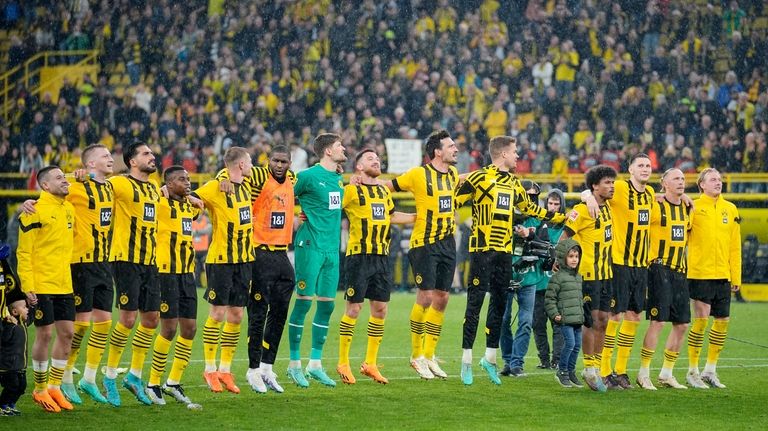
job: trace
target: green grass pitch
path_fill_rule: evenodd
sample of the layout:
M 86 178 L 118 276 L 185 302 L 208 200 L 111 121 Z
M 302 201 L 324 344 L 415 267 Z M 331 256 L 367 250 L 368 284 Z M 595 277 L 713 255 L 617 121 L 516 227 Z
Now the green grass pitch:
M 351 386 L 342 385 L 335 372 L 338 349 L 338 321 L 343 309 L 343 300 L 338 300 L 325 351 L 324 366 L 338 382 L 338 388 L 327 388 L 313 382 L 307 390 L 290 385 L 284 374 L 287 366 L 288 344 L 283 339 L 275 368 L 286 393 L 260 395 L 252 392 L 246 382 L 247 356 L 244 329 L 233 366 L 242 394 L 211 394 L 203 382 L 202 329 L 198 331 L 193 352 L 193 359 L 184 376 L 185 389 L 192 400 L 203 405 L 203 411 L 191 411 L 169 398 L 166 406 L 142 406 L 129 393 L 121 389 L 123 407 L 117 408 L 92 403 L 83 393 L 84 403 L 73 411 L 56 414 L 45 413 L 31 402 L 32 378 L 30 366 L 27 392 L 19 403 L 23 417 L 0 417 L 0 429 L 63 430 L 165 430 L 318 429 L 354 430 L 384 429 L 423 430 L 450 429 L 473 430 L 496 429 L 653 429 L 674 430 L 697 429 L 766 429 L 768 425 L 768 337 L 763 318 L 768 308 L 767 304 L 733 304 L 731 326 L 718 370 L 727 390 L 684 390 L 661 389 L 651 392 L 638 389 L 600 394 L 584 389 L 565 389 L 558 386 L 551 372 L 536 370 L 536 352 L 532 342 L 526 361 L 524 378 L 503 378 L 503 385 L 495 387 L 475 365 L 475 385 L 464 388 L 458 376 L 461 352 L 461 325 L 466 299 L 465 295 L 454 295 L 449 305 L 438 352 L 450 377 L 445 381 L 421 381 L 407 363 L 410 350 L 408 317 L 414 298 L 413 294 L 393 294 L 379 361 L 391 383 L 383 387 L 358 374 L 358 384 Z M 355 373 L 365 352 L 367 312 L 365 306 L 357 324 L 352 350 L 352 366 Z M 630 377 L 634 379 L 639 362 L 639 352 L 646 324 L 642 324 L 632 354 Z M 687 366 L 685 344 L 674 375 L 683 382 Z M 656 376 L 662 361 L 664 331 L 652 365 L 652 377 Z M 484 350 L 484 335 L 480 329 L 475 348 L 476 362 Z M 208 306 L 201 300 L 198 315 L 204 320 Z M 308 354 L 310 337 L 305 335 L 303 354 Z M 130 358 L 130 349 L 126 349 L 122 359 L 126 367 Z M 82 370 L 85 357 L 83 348 L 77 366 Z M 144 369 L 144 378 L 148 379 L 150 355 Z

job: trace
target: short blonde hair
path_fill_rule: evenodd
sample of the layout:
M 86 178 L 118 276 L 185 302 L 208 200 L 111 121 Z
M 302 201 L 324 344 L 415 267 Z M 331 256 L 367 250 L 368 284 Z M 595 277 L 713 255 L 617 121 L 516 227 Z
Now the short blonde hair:
M 701 183 L 703 183 L 707 175 L 714 172 L 715 173 L 720 174 L 718 170 L 710 167 L 705 169 L 701 171 L 697 180 L 697 185 L 700 192 L 704 191 L 703 190 L 701 186 Z

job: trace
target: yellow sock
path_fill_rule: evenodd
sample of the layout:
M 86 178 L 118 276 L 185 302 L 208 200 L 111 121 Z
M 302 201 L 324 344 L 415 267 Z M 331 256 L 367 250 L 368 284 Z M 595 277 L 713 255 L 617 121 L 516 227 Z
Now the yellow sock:
M 232 360 L 233 360 L 240 335 L 240 329 L 241 325 L 228 322 L 226 322 L 223 327 L 221 334 L 221 357 L 218 371 L 226 373 L 230 372 Z
M 713 367 L 717 364 L 719 356 L 723 349 L 728 327 L 729 321 L 725 320 L 719 320 L 715 319 L 709 333 L 709 341 L 707 359 L 707 365 Z
M 175 385 L 180 383 L 184 370 L 188 365 L 191 357 L 192 345 L 192 340 L 184 338 L 179 335 L 176 339 L 174 358 L 167 382 L 168 384 Z
M 602 364 L 602 355 L 603 354 L 599 353 L 593 355 L 592 362 L 594 368 L 599 371 Z
M 154 328 L 147 328 L 140 324 L 139 324 L 132 340 L 132 350 L 130 372 L 136 376 L 141 378 L 144 363 L 148 352 L 152 344 L 152 340 L 155 330 Z
M 655 350 L 648 349 L 644 347 L 643 347 L 641 351 L 641 368 L 650 368 L 650 366 Z
M 130 334 L 131 330 L 119 322 L 118 322 L 112 331 L 109 343 L 110 343 L 108 357 L 107 366 L 114 369 L 118 367 L 124 349 L 127 343 L 127 340 Z
M 171 345 L 171 341 L 165 338 L 161 335 L 158 335 L 155 339 L 153 347 L 152 363 L 151 368 L 149 382 L 149 386 L 159 386 L 166 367 L 167 359 Z
M 106 345 L 112 321 L 109 321 L 93 323 L 92 331 L 89 337 L 86 353 L 86 367 L 95 370 L 97 369 L 101 361 Z
M 71 347 L 70 354 L 67 361 L 66 368 L 68 370 L 73 369 L 78 358 L 81 346 L 82 341 L 84 337 L 90 326 L 90 322 L 86 322 L 74 321 L 74 329 L 73 338 L 71 343 Z
M 372 365 L 377 365 L 377 360 L 379 348 L 383 338 L 384 330 L 384 319 L 382 319 L 371 316 L 369 319 L 367 328 L 368 340 L 366 352 L 365 363 Z
M 338 365 L 349 365 L 349 354 L 355 326 L 357 318 L 348 317 L 345 313 L 341 318 L 339 329 L 339 354 Z
M 600 371 L 600 375 L 604 377 L 610 375 L 613 371 L 611 364 L 612 357 L 616 342 L 616 336 L 619 325 L 619 322 L 608 319 L 604 343 L 601 353 L 601 358 L 599 362 Z
M 442 326 L 444 321 L 444 312 L 435 310 L 433 307 L 429 307 L 425 317 L 425 327 L 424 346 L 423 353 L 426 358 L 430 358 L 434 357 L 437 344 L 440 338 Z
M 424 307 L 418 304 L 414 304 L 410 316 L 410 328 L 412 347 L 412 351 L 411 358 L 417 358 L 423 356 L 423 352 L 425 331 L 425 323 L 428 307 Z
M 638 321 L 631 321 L 625 319 L 622 323 L 618 333 L 617 342 L 618 347 L 615 371 L 618 375 L 627 374 L 627 367 L 639 323 Z
M 63 376 L 67 361 L 66 359 L 51 359 L 51 365 L 50 372 L 48 376 L 47 386 L 50 390 L 51 388 L 56 389 L 60 388 L 62 381 Z
M 593 355 L 589 354 L 583 354 L 583 366 L 585 369 L 592 368 L 593 366 Z
M 664 354 L 664 360 L 662 368 L 664 369 L 673 370 L 677 359 L 679 355 L 679 352 L 675 352 L 670 350 L 665 349 Z
M 35 392 L 39 392 L 47 390 L 48 374 L 48 361 L 37 361 L 33 360 L 34 390 Z
M 694 318 L 689 330 L 688 341 L 689 369 L 698 369 L 699 360 L 703 344 L 704 332 L 706 329 L 708 322 L 708 318 L 704 317 L 699 318 Z
M 220 335 L 220 331 L 223 323 L 215 320 L 209 316 L 206 321 L 203 330 L 204 360 L 205 358 L 205 372 L 216 371 L 216 358 Z

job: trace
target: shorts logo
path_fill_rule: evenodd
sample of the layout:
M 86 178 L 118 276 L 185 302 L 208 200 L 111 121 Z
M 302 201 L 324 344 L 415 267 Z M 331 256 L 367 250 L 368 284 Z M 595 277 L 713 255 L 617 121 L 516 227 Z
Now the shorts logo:
M 421 274 L 417 274 L 415 278 L 415 281 L 417 285 L 421 285 L 423 281 Z
M 351 287 L 347 289 L 346 293 L 348 297 L 353 297 L 355 293 L 355 289 Z
M 254 296 L 254 300 L 259 301 L 262 299 L 262 295 L 259 293 L 255 293 Z
M 126 305 L 128 302 L 128 297 L 126 294 L 122 294 L 119 299 L 120 304 L 122 305 Z
M 480 283 L 480 279 L 478 277 L 474 277 L 476 278 L 473 278 L 472 283 L 474 286 L 478 286 Z
M 216 298 L 216 294 L 215 291 L 212 290 L 208 292 L 208 299 L 210 300 L 214 300 Z
M 160 311 L 163 313 L 167 313 L 169 309 L 169 307 L 167 303 L 163 302 L 160 306 Z
M 583 298 L 583 302 L 589 302 L 591 303 L 592 301 L 591 296 L 587 295 L 584 295 Z
M 299 280 L 301 281 L 298 281 L 297 285 L 300 290 L 302 290 L 306 288 L 306 282 L 303 280 Z
M 616 304 L 616 300 L 615 299 L 611 299 L 610 306 L 612 308 L 614 308 Z
M 4 283 L 7 287 L 6 292 L 9 292 L 15 288 L 15 278 L 12 276 L 8 276 L 10 277 L 5 278 Z M 0 284 L 4 282 L 3 281 L 0 281 Z
M 37 320 L 41 320 L 43 317 L 43 311 L 39 309 L 37 309 L 35 313 L 35 319 Z
M 652 316 L 656 317 L 658 314 L 658 309 L 656 307 L 652 307 L 650 311 L 651 316 Z
M 79 295 L 75 295 L 74 298 L 76 307 L 82 304 L 82 299 Z

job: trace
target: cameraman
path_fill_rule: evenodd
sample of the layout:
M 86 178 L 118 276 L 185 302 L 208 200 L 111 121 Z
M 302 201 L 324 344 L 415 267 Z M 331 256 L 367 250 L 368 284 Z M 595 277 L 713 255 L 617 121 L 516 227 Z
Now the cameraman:
M 503 317 L 500 345 L 505 365 L 500 374 L 504 376 L 521 377 L 525 375 L 523 370 L 524 358 L 528 349 L 531 331 L 533 325 L 536 344 L 540 360 L 539 368 L 556 367 L 563 340 L 558 325 L 553 325 L 553 346 L 551 363 L 549 356 L 549 344 L 546 325 L 548 320 L 544 307 L 544 296 L 551 273 L 548 269 L 542 268 L 542 258 L 527 265 L 523 264 L 520 257 L 514 256 L 513 261 L 513 285 L 517 287 L 507 293 L 506 311 Z M 552 244 L 556 243 L 562 232 L 564 225 L 554 225 L 529 216 L 522 224 L 524 229 L 516 229 L 516 233 L 525 238 L 539 238 Z M 558 189 L 553 189 L 547 196 L 547 210 L 556 213 L 564 214 L 565 208 L 564 194 Z M 532 202 L 538 202 L 539 198 L 540 188 L 535 182 L 523 179 L 522 183 Z M 512 306 L 516 295 L 519 309 L 517 328 L 514 337 L 511 330 Z M 546 238 L 541 238 L 541 230 L 546 227 Z

